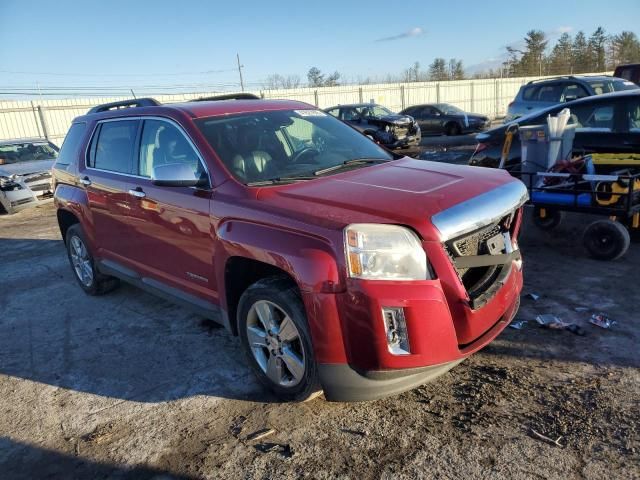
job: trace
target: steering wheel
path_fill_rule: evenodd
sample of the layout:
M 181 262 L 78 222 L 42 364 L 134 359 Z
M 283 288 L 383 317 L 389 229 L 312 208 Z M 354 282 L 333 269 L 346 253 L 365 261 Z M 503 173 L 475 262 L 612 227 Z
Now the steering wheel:
M 297 153 L 296 153 L 292 159 L 292 163 L 309 163 L 307 162 L 300 162 L 300 159 L 306 156 L 312 156 L 310 155 L 316 156 L 320 154 L 319 150 L 313 147 L 305 147 Z

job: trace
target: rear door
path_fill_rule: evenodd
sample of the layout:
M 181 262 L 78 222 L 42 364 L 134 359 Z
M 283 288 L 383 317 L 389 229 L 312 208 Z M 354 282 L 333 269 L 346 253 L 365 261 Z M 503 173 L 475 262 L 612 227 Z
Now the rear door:
M 154 166 L 179 163 L 188 165 L 198 177 L 204 177 L 211 184 L 203 159 L 192 141 L 179 125 L 169 119 L 155 118 L 144 119 L 138 152 L 136 158 L 129 202 L 131 209 L 129 220 L 131 234 L 128 240 L 131 257 L 138 271 L 169 286 L 210 301 L 217 298 L 213 273 L 213 262 L 215 257 L 213 236 L 209 214 L 211 195 L 210 188 L 172 187 L 154 185 L 152 179 Z
M 99 122 L 95 129 L 90 143 L 85 162 L 79 164 L 79 175 L 81 183 L 86 189 L 93 227 L 94 240 L 98 256 L 127 264 L 127 240 L 129 236 L 128 218 L 130 214 L 131 206 L 129 191 L 131 187 L 131 175 L 133 168 L 133 153 L 141 121 L 135 119 L 118 119 Z

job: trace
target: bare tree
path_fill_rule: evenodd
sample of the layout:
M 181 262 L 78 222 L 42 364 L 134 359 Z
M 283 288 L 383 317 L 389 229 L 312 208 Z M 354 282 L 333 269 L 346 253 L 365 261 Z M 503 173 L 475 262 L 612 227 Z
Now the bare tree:
M 263 88 L 268 90 L 283 89 L 288 89 L 297 88 L 300 86 L 301 80 L 298 75 L 289 75 L 285 76 L 278 74 L 269 75 L 263 83 Z

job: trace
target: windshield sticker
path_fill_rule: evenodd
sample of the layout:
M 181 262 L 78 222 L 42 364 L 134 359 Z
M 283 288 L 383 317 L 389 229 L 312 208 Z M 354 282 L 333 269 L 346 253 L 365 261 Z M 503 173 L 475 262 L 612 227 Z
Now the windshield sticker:
M 324 112 L 319 110 L 294 110 L 294 112 L 302 117 L 322 117 L 328 115 Z

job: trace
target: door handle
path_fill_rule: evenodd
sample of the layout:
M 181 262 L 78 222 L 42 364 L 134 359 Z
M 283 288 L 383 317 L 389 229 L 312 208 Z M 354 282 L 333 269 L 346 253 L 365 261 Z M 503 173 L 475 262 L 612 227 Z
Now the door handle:
M 146 195 L 144 191 L 139 187 L 135 188 L 137 189 L 130 189 L 128 193 L 133 196 L 137 197 L 138 198 L 142 198 L 146 197 Z
M 88 186 L 92 184 L 92 183 L 88 176 L 86 176 L 80 179 L 80 183 L 86 186 Z

